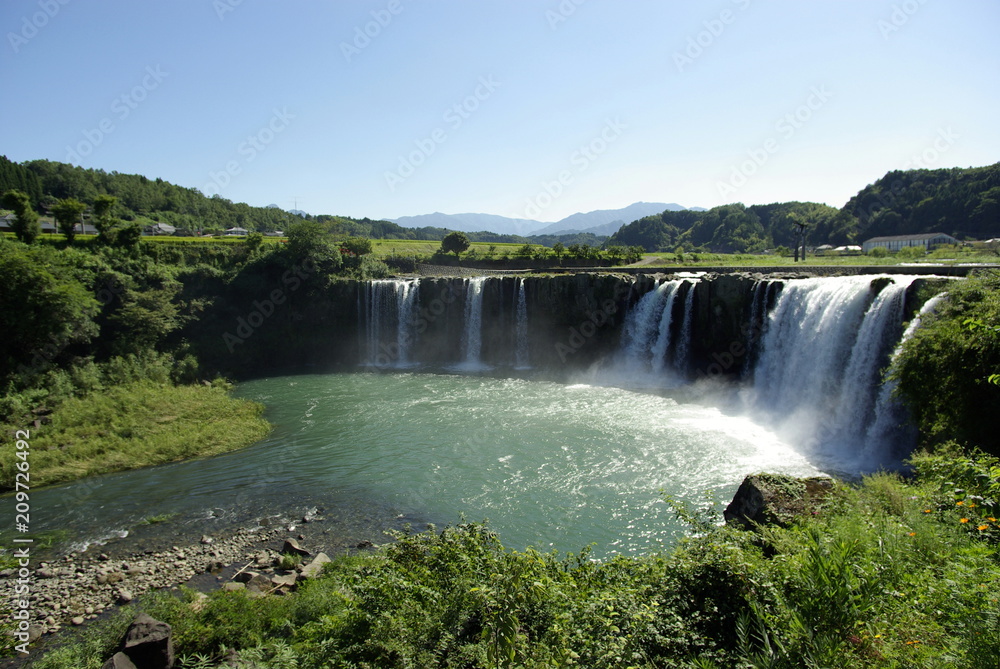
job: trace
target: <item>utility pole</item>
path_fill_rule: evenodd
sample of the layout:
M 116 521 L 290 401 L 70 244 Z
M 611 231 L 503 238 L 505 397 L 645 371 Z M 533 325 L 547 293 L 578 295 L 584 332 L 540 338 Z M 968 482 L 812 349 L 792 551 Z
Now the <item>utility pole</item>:
M 802 262 L 806 260 L 806 249 L 805 234 L 807 226 L 805 222 L 795 219 L 793 223 L 799 230 L 798 239 L 796 243 L 795 254 L 795 262 L 798 262 L 799 258 L 799 247 L 801 247 Z

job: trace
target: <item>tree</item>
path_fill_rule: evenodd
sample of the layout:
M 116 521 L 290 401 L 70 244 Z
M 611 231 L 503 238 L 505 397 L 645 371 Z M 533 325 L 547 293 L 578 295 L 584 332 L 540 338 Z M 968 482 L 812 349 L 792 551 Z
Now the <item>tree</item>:
M 86 208 L 85 204 L 76 199 L 71 197 L 59 201 L 51 207 L 51 211 L 57 222 L 59 230 L 66 238 L 69 243 L 73 244 L 76 232 L 74 227 L 78 223 L 82 223 L 82 216 Z
M 371 239 L 366 237 L 350 237 L 341 242 L 341 249 L 345 250 L 357 256 L 367 255 L 373 252 L 373 243 Z
M 343 264 L 339 250 L 333 243 L 332 239 L 325 226 L 315 221 L 302 221 L 288 227 L 287 235 L 288 239 L 287 251 L 294 266 L 301 266 L 320 275 L 330 275 L 340 270 Z
M 98 239 L 103 243 L 110 243 L 114 240 L 116 229 L 119 221 L 112 216 L 112 211 L 118 201 L 118 197 L 103 194 L 95 197 L 93 204 L 94 220 L 94 225 L 98 232 Z
M 625 247 L 615 244 L 603 250 L 605 251 L 612 265 L 618 265 L 625 256 Z
M 142 229 L 138 222 L 132 221 L 116 230 L 114 242 L 116 246 L 124 248 L 134 248 L 140 243 L 142 235 Z
M 71 264 L 56 261 L 66 256 L 50 247 L 40 246 L 31 249 L 8 243 L 0 245 L 0 301 L 0 386 L 4 386 L 17 373 L 26 378 L 43 372 L 63 357 L 67 348 L 76 343 L 88 343 L 99 333 L 93 319 L 99 311 L 99 302 L 75 274 L 76 269 Z
M 558 263 L 561 264 L 562 257 L 565 252 L 565 247 L 562 242 L 556 242 L 552 247 L 552 253 L 556 258 Z
M 264 236 L 259 232 L 254 231 L 249 233 L 245 241 L 248 256 L 254 256 L 260 249 L 264 241 Z
M 468 249 L 470 245 L 469 238 L 462 232 L 456 231 L 450 233 L 443 238 L 440 250 L 444 253 L 455 253 L 457 260 L 460 254 Z
M 996 429 L 996 418 L 1000 405 L 1000 387 L 992 381 L 1000 366 L 1000 273 L 988 272 L 948 284 L 946 299 L 939 303 L 933 313 L 923 315 L 920 327 L 903 344 L 891 368 L 890 377 L 896 380 L 899 395 L 907 405 L 925 445 L 933 446 L 952 440 L 980 447 L 994 454 L 1000 454 L 1000 441 Z
M 13 211 L 16 220 L 11 224 L 15 234 L 19 240 L 27 244 L 34 243 L 41 231 L 37 213 L 32 208 L 29 196 L 21 190 L 9 190 L 4 195 L 2 199 L 3 206 Z

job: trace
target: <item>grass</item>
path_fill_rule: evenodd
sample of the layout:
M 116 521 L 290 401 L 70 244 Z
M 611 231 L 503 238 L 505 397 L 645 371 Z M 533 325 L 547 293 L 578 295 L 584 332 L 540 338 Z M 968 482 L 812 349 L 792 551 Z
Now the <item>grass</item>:
M 195 594 L 149 596 L 141 604 L 149 614 L 172 625 L 180 667 L 441 667 L 750 668 L 844 667 L 910 669 L 997 667 L 1000 662 L 1000 566 L 994 538 L 965 523 L 940 475 L 954 466 L 927 459 L 915 465 L 920 477 L 915 484 L 885 473 L 868 477 L 855 486 L 838 486 L 817 513 L 802 517 L 788 528 L 768 527 L 754 533 L 717 525 L 681 543 L 672 553 L 591 561 L 585 553 L 564 555 L 504 549 L 497 536 L 479 523 L 407 535 L 375 552 L 336 558 L 323 574 L 290 596 L 253 599 L 241 592 L 214 592 L 203 606 L 191 607 Z M 120 617 L 91 627 L 80 638 L 54 650 L 33 665 L 38 669 L 97 669 L 110 654 L 124 626 Z M 1000 481 L 995 459 L 960 464 L 979 483 L 962 494 L 973 495 Z
M 386 239 L 382 240 L 373 240 L 373 254 L 382 257 L 394 255 L 404 256 L 419 255 L 432 255 L 441 248 L 441 242 L 432 240 L 397 240 Z M 468 251 L 474 250 L 477 256 L 483 257 L 491 247 L 495 247 L 496 257 L 506 253 L 512 256 L 524 245 L 513 243 L 500 243 L 472 242 Z M 467 250 L 461 257 L 469 255 Z
M 221 388 L 198 385 L 168 386 L 144 382 L 136 382 L 62 402 L 51 416 L 52 423 L 31 430 L 30 472 L 32 488 L 66 482 L 88 476 L 132 469 L 198 457 L 210 456 L 244 447 L 264 437 L 270 426 L 261 416 L 263 406 L 246 400 L 232 398 Z M 0 490 L 13 490 L 15 457 L 14 449 L 3 449 Z
M 644 254 L 643 264 L 654 266 L 710 267 L 715 266 L 744 266 L 748 267 L 773 266 L 789 267 L 818 266 L 890 266 L 905 263 L 940 263 L 944 264 L 971 263 L 996 264 L 1000 261 L 1000 255 L 987 249 L 945 247 L 917 257 L 901 257 L 894 255 L 879 257 L 867 255 L 809 254 L 805 261 L 796 262 L 792 256 L 745 254 L 697 253 L 685 253 L 681 259 L 675 253 L 650 253 Z

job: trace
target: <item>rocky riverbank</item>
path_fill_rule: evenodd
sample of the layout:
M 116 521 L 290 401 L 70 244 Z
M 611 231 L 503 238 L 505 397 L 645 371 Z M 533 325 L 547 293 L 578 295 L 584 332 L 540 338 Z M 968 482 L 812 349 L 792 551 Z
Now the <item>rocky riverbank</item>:
M 82 553 L 73 553 L 31 565 L 29 580 L 29 639 L 33 648 L 67 627 L 82 626 L 114 607 L 126 604 L 150 591 L 184 585 L 203 591 L 218 589 L 245 589 L 253 595 L 280 593 L 294 588 L 298 581 L 317 575 L 329 558 L 323 550 L 334 553 L 371 548 L 374 544 L 367 539 L 346 546 L 342 538 L 332 539 L 322 525 L 310 526 L 283 525 L 276 527 L 239 528 L 227 536 L 204 536 L 196 543 L 172 546 L 166 550 L 111 554 L 95 549 Z M 14 594 L 20 575 L 15 567 L 0 572 L 0 597 L 8 603 L 20 597 Z M 298 556 L 290 561 L 285 555 Z

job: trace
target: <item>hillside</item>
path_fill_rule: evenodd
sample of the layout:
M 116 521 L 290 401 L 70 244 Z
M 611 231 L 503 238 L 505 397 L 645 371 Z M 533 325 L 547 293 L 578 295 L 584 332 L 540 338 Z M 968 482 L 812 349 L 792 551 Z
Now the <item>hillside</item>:
M 490 243 L 572 244 L 641 246 L 648 251 L 671 251 L 679 247 L 720 252 L 753 252 L 796 244 L 796 221 L 806 222 L 809 245 L 858 243 L 873 236 L 941 232 L 963 239 L 985 239 L 1000 237 L 1000 163 L 980 168 L 894 171 L 863 189 L 840 210 L 819 203 L 791 202 L 756 205 L 731 204 L 709 209 L 685 209 L 678 204 L 636 203 L 622 209 L 578 213 L 552 224 L 485 214 L 429 214 L 390 221 L 329 215 L 303 216 L 271 207 L 254 207 L 217 196 L 208 198 L 196 189 L 178 186 L 157 178 L 82 168 L 43 159 L 16 164 L 0 156 L 0 193 L 13 188 L 28 194 L 35 208 L 43 213 L 58 200 L 72 197 L 90 205 L 102 193 L 119 198 L 114 216 L 143 224 L 163 222 L 185 231 L 216 232 L 234 227 L 265 232 L 281 230 L 303 218 L 316 221 L 335 235 L 390 239 L 438 241 L 452 230 L 464 230 L 472 241 Z
M 987 239 L 1000 236 L 1000 162 L 989 166 L 964 169 L 893 171 L 862 190 L 845 205 L 844 211 L 858 219 L 859 238 L 932 232 L 944 232 L 960 239 Z
M 488 230 L 499 234 L 525 236 L 531 234 L 547 225 L 535 220 L 511 218 L 497 215 L 476 213 L 446 214 L 439 212 L 428 214 L 408 216 L 388 220 L 402 227 L 419 229 L 432 228 L 445 229 L 470 233 Z
M 987 239 L 1000 236 L 1000 168 L 999 164 L 980 168 L 900 171 L 891 172 L 875 183 L 866 187 L 840 210 L 822 204 L 794 202 L 746 206 L 739 204 L 724 205 L 705 211 L 668 211 L 634 221 L 613 235 L 606 244 L 639 245 L 650 251 L 673 250 L 678 247 L 726 252 L 752 252 L 774 247 L 795 245 L 795 220 L 807 223 L 807 245 L 859 243 L 874 236 L 943 232 L 960 239 Z
M 512 218 L 489 214 L 473 213 L 451 214 L 437 213 L 389 219 L 402 227 L 419 229 L 436 228 L 461 231 L 468 233 L 481 233 L 488 230 L 500 235 L 514 235 L 520 238 L 581 233 L 588 233 L 598 236 L 608 236 L 617 231 L 622 225 L 642 217 L 659 213 L 665 210 L 684 210 L 683 206 L 675 204 L 637 202 L 621 209 L 600 210 L 573 214 L 553 223 L 546 223 L 536 220 Z M 480 241 L 498 241 L 484 239 Z
M 119 198 L 113 214 L 125 221 L 136 221 L 142 224 L 161 222 L 189 232 L 217 232 L 234 227 L 263 232 L 285 230 L 290 224 L 304 219 L 317 221 L 337 236 L 361 236 L 380 239 L 423 240 L 439 241 L 450 231 L 463 228 L 455 225 L 441 226 L 405 227 L 394 222 L 364 218 L 360 219 L 326 214 L 311 216 L 302 211 L 286 212 L 275 206 L 255 207 L 216 196 L 209 198 L 196 189 L 178 186 L 158 178 L 87 169 L 53 161 L 38 160 L 17 164 L 0 155 L 0 194 L 12 188 L 27 193 L 35 209 L 43 213 L 59 199 L 75 198 L 89 205 L 100 195 L 111 195 Z M 483 243 L 552 244 L 560 240 L 563 244 L 585 243 L 596 246 L 605 240 L 592 234 L 547 235 L 537 238 L 497 231 L 490 224 L 514 221 L 500 216 L 470 214 L 463 220 L 474 227 L 467 232 L 470 240 Z M 456 217 L 441 214 L 409 218 L 427 223 L 454 223 Z M 536 221 L 524 221 L 526 230 L 546 225 Z
M 814 203 L 789 202 L 747 207 L 741 204 L 724 205 L 705 211 L 666 211 L 658 215 L 646 217 L 623 227 L 608 240 L 609 245 L 641 246 L 649 251 L 702 248 L 720 252 L 752 252 L 780 246 L 794 246 L 796 233 L 795 220 L 804 220 L 809 226 L 809 240 L 814 243 L 846 244 L 850 240 L 855 220 L 832 207 Z

